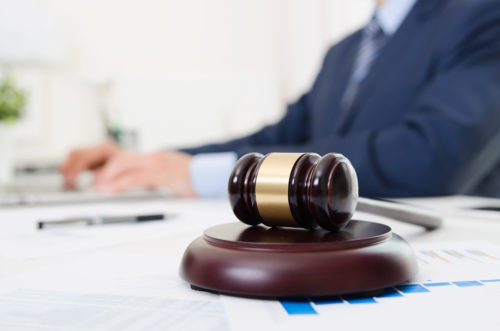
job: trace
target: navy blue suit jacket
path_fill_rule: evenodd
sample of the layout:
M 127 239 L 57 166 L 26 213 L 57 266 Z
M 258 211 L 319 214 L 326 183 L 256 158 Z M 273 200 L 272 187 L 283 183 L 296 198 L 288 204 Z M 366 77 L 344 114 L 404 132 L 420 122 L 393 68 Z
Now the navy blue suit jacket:
M 359 30 L 330 49 L 312 88 L 296 102 L 290 105 L 284 118 L 277 123 L 248 136 L 220 144 L 214 144 L 184 150 L 190 153 L 234 151 L 240 156 L 249 152 L 315 152 L 321 154 L 332 152 L 342 153 L 350 159 L 358 175 L 361 195 L 370 196 L 420 196 L 477 192 L 491 195 L 496 188 L 500 192 L 500 114 L 500 0 L 419 0 L 396 32 L 386 44 L 373 64 L 370 72 L 363 82 L 349 112 L 343 114 L 340 105 L 351 71 L 361 34 Z

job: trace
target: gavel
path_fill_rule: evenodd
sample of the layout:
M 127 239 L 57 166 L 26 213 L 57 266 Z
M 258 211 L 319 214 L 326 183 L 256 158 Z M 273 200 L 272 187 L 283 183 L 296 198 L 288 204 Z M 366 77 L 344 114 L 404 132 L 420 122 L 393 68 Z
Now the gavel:
M 359 197 L 357 175 L 349 160 L 341 154 L 329 153 L 323 156 L 313 153 L 272 153 L 264 155 L 257 153 L 249 153 L 240 158 L 231 173 L 228 185 L 229 198 L 234 213 L 239 220 L 250 225 L 264 224 L 273 227 L 299 227 L 312 230 L 319 228 L 332 231 L 341 231 L 351 219 L 355 210 L 376 214 L 431 229 L 439 228 L 443 220 L 435 212 L 410 205 Z

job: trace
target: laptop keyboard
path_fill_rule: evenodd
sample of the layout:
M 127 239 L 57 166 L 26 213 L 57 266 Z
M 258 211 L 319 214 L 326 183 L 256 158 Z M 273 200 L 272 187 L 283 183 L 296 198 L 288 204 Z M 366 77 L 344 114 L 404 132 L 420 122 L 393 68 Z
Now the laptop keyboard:
M 69 190 L 64 187 L 62 176 L 56 172 L 51 174 L 34 174 L 16 175 L 12 183 L 6 187 L 0 188 L 0 207 L 11 206 L 48 204 L 83 203 L 116 200 L 139 199 L 164 198 L 172 195 L 169 192 L 161 190 L 157 191 L 153 190 L 140 189 L 116 194 L 108 194 L 96 192 L 91 186 L 91 174 L 85 174 L 79 178 L 78 185 L 79 190 Z

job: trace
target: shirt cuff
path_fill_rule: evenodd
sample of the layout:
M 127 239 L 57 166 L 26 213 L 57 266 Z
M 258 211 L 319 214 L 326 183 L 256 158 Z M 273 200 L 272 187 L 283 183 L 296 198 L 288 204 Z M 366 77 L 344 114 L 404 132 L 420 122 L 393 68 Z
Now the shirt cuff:
M 227 152 L 223 153 L 210 153 L 198 154 L 194 156 L 190 163 L 190 180 L 197 196 L 203 198 L 210 198 L 219 197 L 227 194 L 227 187 L 230 174 L 237 160 L 237 154 L 232 152 Z

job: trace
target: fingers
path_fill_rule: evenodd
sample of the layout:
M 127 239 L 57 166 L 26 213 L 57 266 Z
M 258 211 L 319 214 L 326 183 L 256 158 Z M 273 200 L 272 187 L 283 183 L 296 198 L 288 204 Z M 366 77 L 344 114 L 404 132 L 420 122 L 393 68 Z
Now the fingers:
M 108 161 L 104 167 L 94 172 L 94 185 L 97 190 L 102 192 L 113 193 L 125 191 L 134 188 L 141 187 L 154 188 L 165 187 L 171 190 L 176 195 L 187 197 L 194 197 L 195 194 L 190 182 L 189 173 L 189 165 L 191 160 L 191 156 L 185 153 L 161 151 L 149 154 L 127 153 L 120 153 L 114 156 Z
M 140 185 L 137 181 L 139 176 L 137 174 L 144 171 L 144 156 L 134 153 L 122 153 L 113 157 L 103 168 L 98 171 L 94 172 L 94 184 L 96 189 L 103 192 L 114 192 L 123 191 L 133 187 L 130 185 Z
M 121 174 L 99 186 L 97 188 L 100 192 L 109 193 L 117 193 L 126 191 L 134 188 L 146 186 L 145 185 L 146 177 L 147 173 L 142 169 L 133 169 L 126 172 L 119 173 Z
M 74 188 L 76 185 L 76 181 L 78 174 L 85 170 L 97 167 L 105 163 L 111 156 L 120 151 L 119 147 L 113 143 L 105 143 L 95 147 L 79 149 L 75 150 L 70 153 L 61 167 L 60 170 L 64 178 L 66 186 Z
M 79 173 L 85 170 L 90 167 L 91 157 L 84 152 L 86 151 L 81 150 L 77 150 L 70 153 L 68 157 L 62 166 L 60 170 L 64 177 L 65 183 L 68 187 L 75 188 L 76 186 L 76 179 Z

